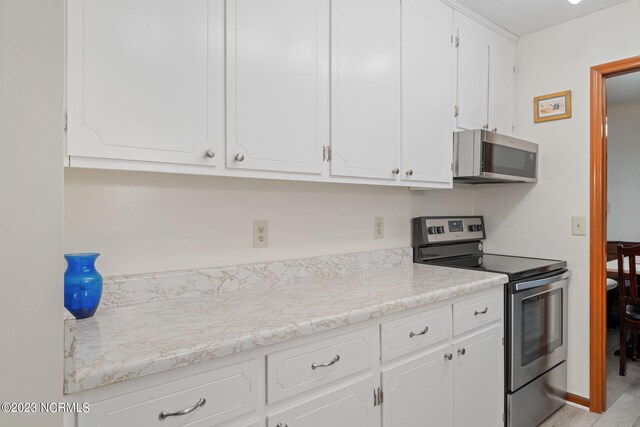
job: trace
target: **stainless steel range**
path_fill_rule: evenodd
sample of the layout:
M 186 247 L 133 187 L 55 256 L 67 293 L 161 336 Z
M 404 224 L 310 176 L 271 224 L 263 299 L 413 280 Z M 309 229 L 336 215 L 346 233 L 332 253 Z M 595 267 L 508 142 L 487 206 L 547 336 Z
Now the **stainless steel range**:
M 516 427 L 536 426 L 565 403 L 567 370 L 567 304 L 569 272 L 566 261 L 491 254 L 484 254 L 482 240 L 486 238 L 483 216 L 463 216 L 459 217 L 420 217 L 412 219 L 412 233 L 414 262 L 507 274 L 509 281 L 505 286 L 505 395 L 506 425 Z

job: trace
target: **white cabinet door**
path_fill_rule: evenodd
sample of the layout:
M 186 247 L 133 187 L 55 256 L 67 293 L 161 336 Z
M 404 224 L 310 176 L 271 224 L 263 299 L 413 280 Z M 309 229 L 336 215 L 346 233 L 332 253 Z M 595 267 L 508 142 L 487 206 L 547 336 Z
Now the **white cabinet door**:
M 505 39 L 503 40 L 498 40 L 490 45 L 490 74 L 491 78 L 490 82 L 489 101 L 489 129 L 500 133 L 509 134 L 513 134 L 514 94 L 514 77 L 515 55 L 515 47 L 513 43 Z
M 329 145 L 329 37 L 330 21 L 329 0 L 228 0 L 227 5 L 227 143 L 226 166 L 234 168 L 313 173 L 320 174 L 323 169 L 323 145 Z
M 451 167 L 453 147 L 454 91 L 455 77 L 455 48 L 451 39 L 453 32 L 453 9 L 437 0 L 403 0 L 402 5 L 402 167 L 401 174 L 403 180 L 429 182 L 450 183 L 452 179 Z
M 480 129 L 487 125 L 489 70 L 488 57 L 489 50 L 488 29 L 459 13 L 455 13 L 455 18 L 459 41 L 457 52 L 457 104 L 458 108 L 457 127 L 464 129 Z
M 503 426 L 504 392 L 504 349 L 502 345 L 503 325 L 497 325 L 489 329 L 454 343 L 453 348 L 454 359 L 453 374 L 453 425 L 458 427 L 477 426 Z
M 382 385 L 384 392 L 384 399 L 382 407 L 382 427 L 418 427 L 427 425 L 438 426 L 451 426 L 452 397 L 451 393 L 452 377 L 452 361 L 446 356 L 451 354 L 451 346 L 447 345 L 417 357 L 411 359 L 399 365 L 382 370 Z
M 375 385 L 373 375 L 346 385 L 338 390 L 332 391 L 313 399 L 283 410 L 272 415 L 268 416 L 268 427 L 277 427 L 280 423 L 289 427 L 374 427 L 380 425 L 379 410 L 373 404 L 373 398 Z
M 219 0 L 194 0 L 186 2 L 179 0 L 69 0 L 68 5 L 68 133 L 67 148 L 69 156 L 150 161 L 200 165 L 216 165 L 218 146 L 223 136 L 223 53 L 223 3 Z M 204 156 L 208 149 L 213 157 Z
M 337 0 L 332 2 L 332 90 L 332 134 L 331 173 L 335 175 L 387 179 L 392 180 L 399 179 L 401 124 L 400 65 L 400 0 Z

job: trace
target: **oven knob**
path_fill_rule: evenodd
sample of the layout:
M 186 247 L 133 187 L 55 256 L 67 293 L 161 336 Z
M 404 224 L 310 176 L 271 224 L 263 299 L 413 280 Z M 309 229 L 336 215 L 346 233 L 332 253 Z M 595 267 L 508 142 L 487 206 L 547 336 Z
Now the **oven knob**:
M 473 225 L 470 225 L 468 228 L 470 232 L 472 232 L 476 231 L 475 228 L 477 226 Z
M 478 260 L 478 265 L 482 265 L 483 263 L 483 257 L 479 257 Z
M 429 226 L 427 230 L 428 234 L 437 234 L 437 227 L 433 226 Z
M 483 227 L 482 224 L 477 224 L 476 227 L 476 231 L 482 232 L 483 231 Z
M 478 243 L 478 250 L 481 251 L 483 250 L 483 246 L 482 243 Z
M 440 234 L 444 234 L 445 232 L 444 226 L 438 226 L 437 229 L 437 233 Z

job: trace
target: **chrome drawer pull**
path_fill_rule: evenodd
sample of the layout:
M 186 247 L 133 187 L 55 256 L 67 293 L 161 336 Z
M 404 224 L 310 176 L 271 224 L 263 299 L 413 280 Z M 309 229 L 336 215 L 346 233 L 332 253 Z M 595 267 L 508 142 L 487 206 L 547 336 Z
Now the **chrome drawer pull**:
M 476 316 L 480 314 L 486 314 L 488 311 L 488 307 L 486 307 L 481 311 L 474 311 L 474 316 Z
M 446 353 L 444 356 L 445 360 L 449 360 L 448 361 L 452 360 L 453 355 L 450 353 Z
M 414 333 L 412 330 L 409 334 L 410 339 L 411 338 L 415 336 L 420 336 L 425 334 L 428 332 L 429 328 L 427 325 L 421 332 L 417 333 Z
M 175 412 L 162 411 L 159 415 L 159 420 L 163 420 L 168 417 L 175 416 L 179 416 L 186 415 L 205 405 L 206 403 L 206 399 L 204 398 L 200 398 L 197 403 L 193 406 L 192 407 Z
M 464 348 L 459 348 L 457 351 L 459 355 L 460 356 L 465 355 L 466 351 L 466 349 Z
M 315 370 L 316 369 L 320 367 L 327 367 L 332 365 L 336 363 L 340 360 L 340 356 L 338 355 L 337 355 L 329 362 L 319 364 L 317 363 L 312 363 L 311 368 Z

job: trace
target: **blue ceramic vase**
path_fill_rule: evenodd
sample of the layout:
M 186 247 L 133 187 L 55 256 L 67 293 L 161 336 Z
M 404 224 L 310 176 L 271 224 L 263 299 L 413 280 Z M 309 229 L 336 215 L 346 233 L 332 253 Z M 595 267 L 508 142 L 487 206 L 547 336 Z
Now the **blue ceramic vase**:
M 64 275 L 64 305 L 66 309 L 78 319 L 88 318 L 94 315 L 101 299 L 103 282 L 102 276 L 98 273 L 95 267 L 95 261 L 100 254 L 96 253 L 80 253 L 76 254 L 68 254 L 64 255 L 68 265 Z

